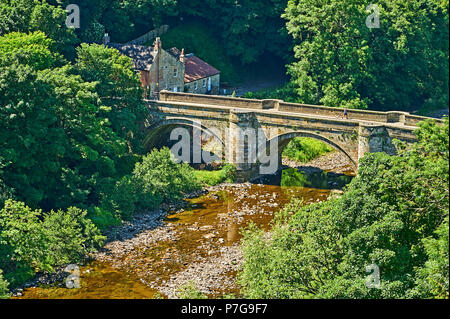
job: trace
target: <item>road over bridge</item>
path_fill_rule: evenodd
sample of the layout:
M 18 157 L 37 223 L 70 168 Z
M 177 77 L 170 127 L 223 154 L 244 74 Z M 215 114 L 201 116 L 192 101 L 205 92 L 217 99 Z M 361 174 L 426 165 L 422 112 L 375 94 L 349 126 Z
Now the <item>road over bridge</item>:
M 383 112 L 360 110 L 349 110 L 347 119 L 343 115 L 343 109 L 285 102 L 281 100 L 259 100 L 161 91 L 159 101 L 148 100 L 150 115 L 145 124 L 146 133 L 145 146 L 150 149 L 155 141 L 161 138 L 161 133 L 179 127 L 190 127 L 203 133 L 201 143 L 203 148 L 216 154 L 226 162 L 236 164 L 241 180 L 248 180 L 261 174 L 272 173 L 269 168 L 270 164 L 263 155 L 271 154 L 276 157 L 276 166 L 280 167 L 282 150 L 294 138 L 299 136 L 315 138 L 324 142 L 346 155 L 356 170 L 360 158 L 367 152 L 385 152 L 392 155 L 397 152 L 392 140 L 397 139 L 410 144 L 416 140 L 414 132 L 419 122 L 428 118 L 397 111 Z

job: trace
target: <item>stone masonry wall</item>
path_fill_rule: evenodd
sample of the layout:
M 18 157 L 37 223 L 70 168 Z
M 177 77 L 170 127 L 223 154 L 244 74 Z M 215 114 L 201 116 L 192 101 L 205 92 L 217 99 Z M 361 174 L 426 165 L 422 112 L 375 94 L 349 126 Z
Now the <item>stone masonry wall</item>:
M 185 87 L 184 92 L 189 93 L 200 94 L 204 94 L 208 93 L 208 78 L 204 78 L 196 81 L 190 82 L 185 84 L 184 89 Z M 218 75 L 214 75 L 211 77 L 211 94 L 218 94 L 220 87 L 220 74 L 216 74 Z M 206 81 L 204 87 L 204 82 L 202 81 Z M 195 89 L 196 85 L 197 83 L 197 89 Z

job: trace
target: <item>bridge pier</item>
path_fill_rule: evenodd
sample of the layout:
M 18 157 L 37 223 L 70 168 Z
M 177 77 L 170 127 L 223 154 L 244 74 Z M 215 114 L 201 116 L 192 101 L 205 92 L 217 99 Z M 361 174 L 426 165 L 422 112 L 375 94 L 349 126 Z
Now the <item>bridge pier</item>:
M 228 151 L 227 162 L 236 165 L 236 182 L 246 182 L 259 175 L 259 166 L 257 163 L 257 151 L 258 133 L 257 120 L 253 111 L 247 110 L 232 110 L 230 112 L 228 138 Z
M 358 159 L 358 166 L 359 164 L 359 160 L 367 153 L 384 152 L 390 155 L 395 155 L 397 152 L 387 129 L 384 125 L 378 125 L 360 124 L 359 128 Z

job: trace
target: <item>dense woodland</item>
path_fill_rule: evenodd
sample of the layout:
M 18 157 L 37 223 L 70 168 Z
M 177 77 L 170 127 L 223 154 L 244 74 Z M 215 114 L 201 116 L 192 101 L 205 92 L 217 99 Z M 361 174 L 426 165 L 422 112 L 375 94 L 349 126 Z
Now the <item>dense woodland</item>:
M 246 232 L 244 242 L 245 263 L 240 279 L 244 296 L 251 298 L 383 298 L 393 299 L 414 298 L 449 298 L 449 124 L 448 117 L 442 127 L 429 122 L 423 123 L 417 133 L 419 140 L 412 149 L 404 149 L 396 156 L 389 156 L 384 153 L 367 154 L 361 161 L 357 177 L 347 186 L 343 195 L 322 203 L 305 206 L 301 201 L 295 200 L 280 211 L 272 228 L 270 241 L 263 231 L 251 225 Z M 380 289 L 369 289 L 366 285 L 367 275 L 366 266 L 376 264 L 380 270 Z
M 81 260 L 87 253 L 100 247 L 105 239 L 101 232 L 141 211 L 157 207 L 160 203 L 179 199 L 187 192 L 209 183 L 232 179 L 233 169 L 228 166 L 218 173 L 198 173 L 186 164 L 173 164 L 169 149 L 155 150 L 148 154 L 142 149 L 139 125 L 146 112 L 139 81 L 130 59 L 98 44 L 106 31 L 114 42 L 126 42 L 162 24 L 170 24 L 170 32 L 163 37 L 164 43 L 188 49 L 219 68 L 225 81 L 238 83 L 247 66 L 264 63 L 267 58 L 281 60 L 286 66 L 291 81 L 281 88 L 247 95 L 253 97 L 275 97 L 290 101 L 354 108 L 413 110 L 424 113 L 448 107 L 449 52 L 448 23 L 448 0 L 395 0 L 378 2 L 381 12 L 381 29 L 368 29 L 364 23 L 369 13 L 365 1 L 271 0 L 82 0 L 78 1 L 0 0 L 0 297 L 7 297 L 9 289 L 21 285 L 40 271 L 53 271 L 56 267 Z M 260 298 L 371 298 L 448 297 L 448 149 L 448 123 L 447 119 L 443 125 L 424 123 L 418 133 L 420 141 L 412 150 L 405 150 L 393 158 L 382 154 L 369 155 L 362 161 L 359 173 L 342 197 L 307 207 L 294 203 L 282 211 L 274 227 L 272 242 L 263 241 L 261 231 L 251 227 L 244 240 L 246 260 L 241 278 L 244 296 Z M 386 289 L 370 291 L 364 288 L 364 267 L 373 261 L 389 270 L 381 275 Z M 66 29 L 64 7 L 69 3 L 79 4 L 81 11 L 81 29 Z M 289 150 L 291 158 L 307 158 L 309 153 L 297 155 L 297 147 Z M 327 152 L 309 144 L 311 152 Z

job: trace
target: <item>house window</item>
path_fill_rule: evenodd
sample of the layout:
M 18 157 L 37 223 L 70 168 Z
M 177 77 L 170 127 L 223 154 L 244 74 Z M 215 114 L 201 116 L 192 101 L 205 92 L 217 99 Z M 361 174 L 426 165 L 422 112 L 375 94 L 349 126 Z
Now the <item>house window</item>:
M 178 77 L 178 69 L 174 69 L 174 74 L 173 72 L 174 76 L 174 77 Z
M 206 87 L 206 79 L 203 79 L 203 87 Z
M 194 90 L 197 90 L 198 88 L 198 82 L 195 82 L 194 85 Z

